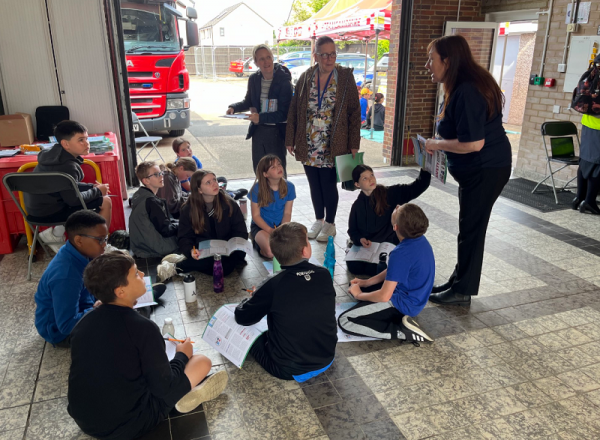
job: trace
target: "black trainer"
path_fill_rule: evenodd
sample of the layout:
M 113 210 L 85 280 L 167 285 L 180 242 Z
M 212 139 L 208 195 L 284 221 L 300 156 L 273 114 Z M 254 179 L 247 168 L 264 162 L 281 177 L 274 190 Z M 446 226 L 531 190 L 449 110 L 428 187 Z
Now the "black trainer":
M 424 342 L 432 342 L 435 340 L 422 330 L 418 324 L 412 317 L 405 315 L 402 319 L 402 324 L 401 331 L 405 334 L 407 342 L 417 343 Z

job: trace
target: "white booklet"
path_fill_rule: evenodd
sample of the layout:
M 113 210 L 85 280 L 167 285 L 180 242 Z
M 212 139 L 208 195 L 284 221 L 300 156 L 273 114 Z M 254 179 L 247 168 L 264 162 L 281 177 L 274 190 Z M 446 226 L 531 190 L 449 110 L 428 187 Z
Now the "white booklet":
M 146 288 L 146 293 L 138 299 L 136 304 L 134 305 L 134 309 L 155 305 L 159 304 L 154 300 L 154 296 L 152 290 L 152 285 L 150 277 L 144 277 Z
M 248 120 L 248 118 L 250 115 L 250 113 L 240 113 L 236 114 L 226 115 L 219 116 L 223 118 L 234 119 Z
M 238 304 L 227 304 L 219 308 L 211 318 L 208 323 L 202 336 L 203 340 L 239 368 L 241 368 L 252 345 L 258 337 L 268 329 L 266 320 L 266 316 L 259 322 L 251 326 L 243 326 L 236 323 L 234 313 L 235 308 Z
M 433 154 L 429 154 L 425 149 L 426 139 L 420 135 L 417 135 L 417 138 L 412 138 L 414 148 L 415 158 L 416 161 L 419 166 L 432 174 L 432 176 L 436 178 L 445 184 L 446 183 L 447 169 L 447 156 L 445 152 L 438 150 L 433 152 Z
M 238 237 L 234 237 L 227 241 L 221 240 L 208 240 L 200 242 L 197 248 L 200 253 L 199 259 L 201 259 L 213 256 L 217 254 L 222 255 L 229 255 L 233 252 L 239 250 L 248 253 L 252 253 L 252 248 L 251 244 L 248 240 Z
M 171 361 L 175 356 L 176 352 L 177 342 L 173 341 L 170 341 L 165 339 L 165 350 L 169 361 Z M 162 338 L 174 338 L 174 336 L 169 334 L 170 333 L 165 333 Z
M 353 245 L 349 252 L 346 254 L 345 261 L 363 261 L 377 264 L 379 261 L 379 257 L 380 253 L 384 252 L 388 254 L 386 261 L 389 259 L 389 255 L 396 246 L 395 244 L 386 242 L 382 243 L 371 242 L 371 246 L 367 248 L 363 246 L 359 246 Z

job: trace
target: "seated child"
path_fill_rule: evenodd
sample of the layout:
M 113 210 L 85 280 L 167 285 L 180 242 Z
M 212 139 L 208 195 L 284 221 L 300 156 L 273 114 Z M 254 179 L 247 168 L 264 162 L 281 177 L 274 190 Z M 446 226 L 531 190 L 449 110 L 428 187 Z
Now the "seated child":
M 60 172 L 68 174 L 73 177 L 78 184 L 79 190 L 88 209 L 96 211 L 105 219 L 107 227 L 110 227 L 112 208 L 111 199 L 107 196 L 110 187 L 106 184 L 90 184 L 81 182 L 84 176 L 81 166 L 84 160 L 81 156 L 89 154 L 90 150 L 87 128 L 77 122 L 68 120 L 57 124 L 53 132 L 58 142 L 51 148 L 40 152 L 38 156 L 38 164 L 32 172 Z M 83 208 L 76 194 L 71 190 L 50 194 L 24 194 L 25 207 L 29 215 L 43 217 L 50 216 L 58 222 L 63 222 L 73 213 Z M 65 242 L 64 234 L 65 229 L 62 225 L 44 230 L 39 234 L 39 238 L 45 243 Z M 58 247 L 51 246 L 57 251 Z
M 164 172 L 164 186 L 159 188 L 156 195 L 160 198 L 166 201 L 169 212 L 173 218 L 178 219 L 180 214 L 181 207 L 187 199 L 187 194 L 182 191 L 180 182 L 189 180 L 194 172 L 198 169 L 194 159 L 187 157 L 182 157 L 175 163 L 168 163 L 166 165 L 160 165 L 160 169 Z
M 359 165 L 354 168 L 352 175 L 355 184 L 361 191 L 350 209 L 348 235 L 354 245 L 359 246 L 370 247 L 372 242 L 380 243 L 387 242 L 398 245 L 399 240 L 392 227 L 391 218 L 392 212 L 397 205 L 402 205 L 420 196 L 430 186 L 431 174 L 422 169 L 417 179 L 409 184 L 398 184 L 387 187 L 383 185 L 378 185 L 375 177 L 372 168 L 366 165 Z M 347 261 L 347 267 L 350 272 L 357 275 L 377 275 L 377 264 L 358 261 Z
M 139 163 L 136 168 L 136 175 L 143 185 L 131 198 L 132 211 L 129 221 L 130 244 L 135 256 L 141 258 L 162 257 L 177 251 L 177 239 L 178 223 L 169 214 L 166 201 L 160 198 L 156 194 L 160 188 L 164 186 L 164 174 L 153 161 Z
M 70 347 L 70 335 L 73 328 L 82 317 L 93 308 L 96 300 L 85 287 L 83 281 L 83 273 L 90 260 L 95 258 L 104 253 L 108 231 L 105 218 L 90 210 L 81 210 L 70 215 L 65 225 L 68 240 L 49 264 L 40 281 L 35 296 L 36 307 L 35 318 L 35 324 L 39 334 L 48 342 L 59 347 Z
M 176 164 L 181 157 L 188 157 L 192 158 L 195 162 L 198 169 L 202 169 L 202 164 L 198 158 L 192 154 L 192 149 L 190 143 L 186 140 L 181 137 L 173 141 L 172 147 L 177 156 L 175 163 Z M 182 189 L 186 192 L 190 192 L 190 178 L 180 181 Z
M 296 197 L 294 185 L 283 178 L 284 170 L 279 159 L 276 155 L 270 154 L 265 156 L 259 161 L 256 171 L 256 180 L 250 192 L 252 218 L 251 227 L 251 236 L 257 246 L 262 256 L 271 259 L 273 255 L 269 245 L 269 238 L 274 229 L 280 225 L 291 221 L 293 201 Z
M 334 359 L 337 340 L 337 328 L 335 320 L 335 292 L 331 276 L 327 269 L 311 264 L 308 260 L 311 256 L 311 246 L 308 240 L 306 227 L 298 223 L 290 222 L 282 225 L 273 231 L 270 236 L 270 246 L 274 255 L 281 264 L 282 270 L 270 276 L 260 285 L 251 298 L 243 300 L 235 309 L 235 319 L 238 324 L 246 326 L 255 324 L 267 315 L 268 330 L 257 339 L 250 350 L 256 361 L 270 374 L 281 379 L 303 382 L 327 370 Z
M 200 253 L 197 248 L 201 242 L 208 240 L 228 240 L 236 236 L 248 240 L 248 231 L 239 205 L 220 189 L 215 174 L 205 170 L 196 170 L 191 179 L 191 190 L 188 199 L 182 208 L 179 221 L 178 242 L 180 256 L 176 256 L 175 262 L 171 260 L 171 255 L 164 259 L 157 269 L 159 279 L 164 281 L 172 277 L 178 272 L 198 271 L 209 275 L 213 274 L 214 258 L 207 258 L 199 259 Z M 244 262 L 246 253 L 242 251 L 235 251 L 229 256 L 221 256 L 224 275 L 229 275 L 237 265 Z
M 193 347 L 189 338 L 177 346 L 174 358 L 169 362 L 165 349 L 165 342 L 157 324 L 139 314 L 133 308 L 137 299 L 145 293 L 144 273 L 138 270 L 131 256 L 118 252 L 104 254 L 92 261 L 85 270 L 84 281 L 89 291 L 103 303 L 82 319 L 72 332 L 71 356 L 72 362 L 69 376 L 68 399 L 68 411 L 82 431 L 98 439 L 127 440 L 139 437 L 164 420 L 173 408 L 182 413 L 190 412 L 203 402 L 213 399 L 225 389 L 228 378 L 226 371 L 221 371 L 208 377 L 212 362 L 204 355 L 193 355 Z
M 424 235 L 430 223 L 420 207 L 411 203 L 396 207 L 392 215 L 392 224 L 400 243 L 390 254 L 388 269 L 367 280 L 353 279 L 348 293 L 361 302 L 340 315 L 338 322 L 344 332 L 355 335 L 375 337 L 383 339 L 398 339 L 416 343 L 425 341 L 432 342 L 432 338 L 425 333 L 411 317 L 415 317 L 423 310 L 428 300 L 435 277 L 435 262 L 432 248 Z M 361 287 L 376 286 L 377 290 L 363 293 Z

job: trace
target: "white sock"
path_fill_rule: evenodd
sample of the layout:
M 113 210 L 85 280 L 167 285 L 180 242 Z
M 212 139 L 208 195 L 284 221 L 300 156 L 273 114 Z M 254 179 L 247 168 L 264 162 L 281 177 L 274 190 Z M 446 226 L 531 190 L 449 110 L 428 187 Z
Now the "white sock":
M 61 237 L 64 235 L 65 231 L 65 227 L 61 225 L 57 226 L 56 225 L 53 229 L 53 235 L 57 237 Z

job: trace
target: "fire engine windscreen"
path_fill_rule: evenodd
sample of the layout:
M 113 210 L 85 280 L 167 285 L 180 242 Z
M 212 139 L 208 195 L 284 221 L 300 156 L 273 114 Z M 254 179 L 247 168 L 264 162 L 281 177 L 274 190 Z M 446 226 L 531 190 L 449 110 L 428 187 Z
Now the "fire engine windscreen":
M 154 52 L 152 53 L 176 52 L 180 52 L 180 43 L 176 17 L 163 3 L 121 2 L 121 10 L 124 39 L 124 46 L 127 53 L 131 53 Z

